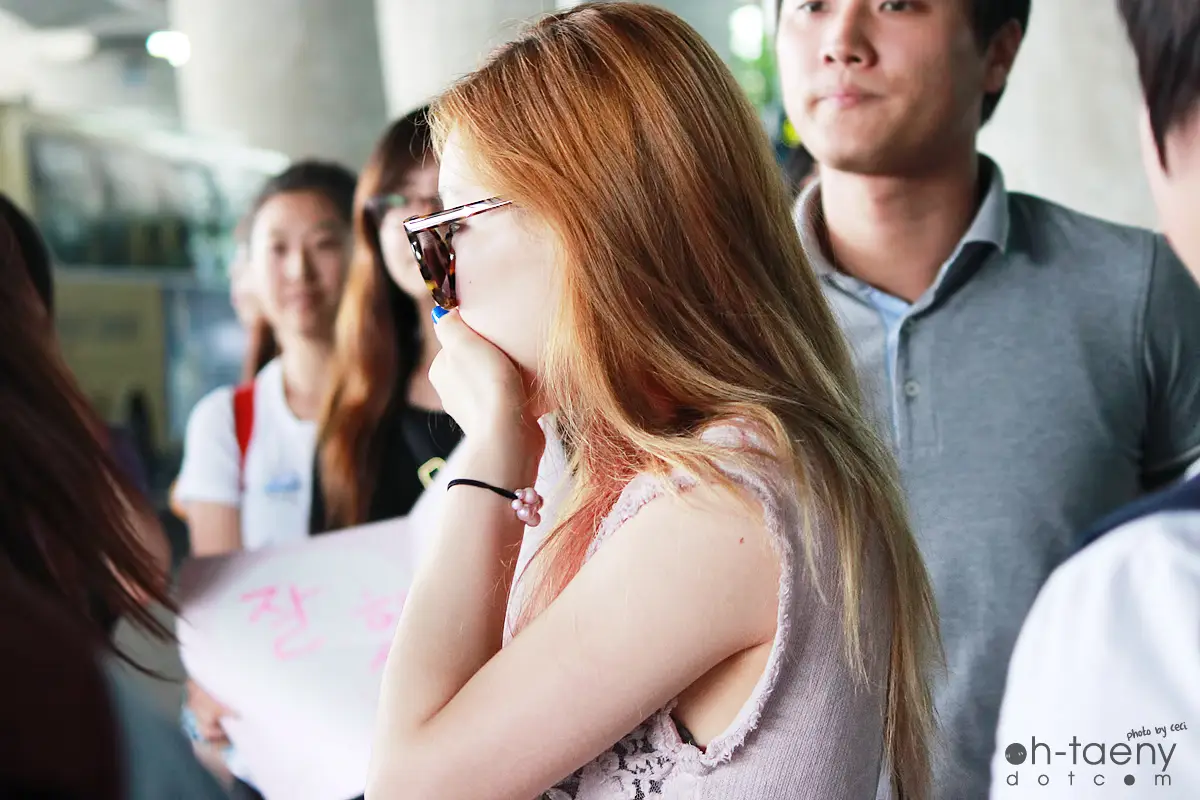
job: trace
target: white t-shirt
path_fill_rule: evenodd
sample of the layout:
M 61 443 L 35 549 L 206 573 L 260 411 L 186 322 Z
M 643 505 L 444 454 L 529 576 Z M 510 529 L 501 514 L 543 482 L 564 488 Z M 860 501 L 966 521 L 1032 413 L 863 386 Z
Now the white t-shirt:
M 1200 798 L 1200 510 L 1175 509 L 1141 517 L 1109 532 L 1060 567 L 1045 585 L 1022 629 L 1010 665 L 991 770 L 992 800 L 1085 798 L 1113 795 L 1124 800 L 1143 798 Z
M 277 359 L 268 363 L 259 373 L 254 382 L 254 420 L 244 466 L 244 490 L 239 467 L 240 457 L 234 420 L 232 386 L 218 389 L 205 396 L 193 409 L 187 427 L 183 463 L 173 496 L 179 503 L 204 502 L 240 507 L 243 545 L 246 550 L 302 541 L 308 536 L 317 423 L 298 419 L 286 403 L 281 362 Z

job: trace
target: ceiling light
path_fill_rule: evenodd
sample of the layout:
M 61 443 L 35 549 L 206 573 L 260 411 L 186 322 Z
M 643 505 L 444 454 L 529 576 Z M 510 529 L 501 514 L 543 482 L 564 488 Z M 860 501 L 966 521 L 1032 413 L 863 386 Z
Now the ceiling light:
M 151 33 L 146 41 L 146 50 L 151 56 L 165 60 L 175 67 L 181 67 L 189 61 L 191 54 L 190 41 L 186 34 L 176 31 L 164 31 Z

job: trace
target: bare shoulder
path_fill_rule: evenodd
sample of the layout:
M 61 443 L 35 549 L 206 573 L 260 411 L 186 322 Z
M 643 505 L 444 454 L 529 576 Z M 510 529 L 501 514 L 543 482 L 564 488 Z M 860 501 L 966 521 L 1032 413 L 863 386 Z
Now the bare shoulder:
M 711 538 L 715 542 L 732 541 L 740 545 L 750 541 L 764 544 L 769 542 L 765 512 L 761 501 L 749 488 L 710 481 L 690 481 L 675 491 L 660 491 L 627 524 L 635 529 L 646 528 L 687 536 Z
M 774 637 L 778 609 L 781 561 L 770 533 L 761 501 L 748 489 L 713 482 L 696 482 L 677 492 L 661 492 L 640 507 L 604 541 L 585 570 L 621 576 L 621 583 L 649 583 L 664 603 L 692 597 L 697 602 L 691 607 L 705 609 L 706 620 L 714 626 L 723 622 L 744 632 L 747 646 L 769 640 Z

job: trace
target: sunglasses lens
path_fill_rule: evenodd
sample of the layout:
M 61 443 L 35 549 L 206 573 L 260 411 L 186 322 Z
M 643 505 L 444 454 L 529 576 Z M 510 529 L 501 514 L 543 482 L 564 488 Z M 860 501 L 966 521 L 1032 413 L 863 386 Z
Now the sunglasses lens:
M 441 235 L 431 228 L 408 234 L 411 244 L 424 280 L 436 303 L 446 309 L 455 308 L 453 252 Z

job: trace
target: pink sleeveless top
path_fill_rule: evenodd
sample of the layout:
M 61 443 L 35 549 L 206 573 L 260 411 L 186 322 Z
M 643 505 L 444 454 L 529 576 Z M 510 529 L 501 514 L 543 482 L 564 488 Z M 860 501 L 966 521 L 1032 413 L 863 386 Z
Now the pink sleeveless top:
M 608 751 L 541 796 L 543 800 L 775 800 L 794 798 L 869 800 L 876 797 L 883 761 L 884 714 L 891 626 L 881 580 L 869 571 L 864 584 L 862 637 L 869 682 L 861 684 L 845 659 L 836 545 L 831 532 L 822 527 L 815 530 L 816 562 L 825 599 L 820 597 L 805 560 L 801 514 L 794 490 L 769 468 L 755 473 L 724 466 L 723 470 L 761 502 L 767 527 L 781 561 L 778 625 L 766 670 L 732 725 L 703 751 L 683 741 L 671 716 L 674 700 L 651 716 Z M 663 479 L 644 474 L 630 482 L 599 529 L 588 556 L 646 504 L 668 491 Z M 725 427 L 705 434 L 737 447 L 745 442 L 737 428 Z M 669 479 L 682 489 L 696 484 L 695 478 L 677 473 Z

